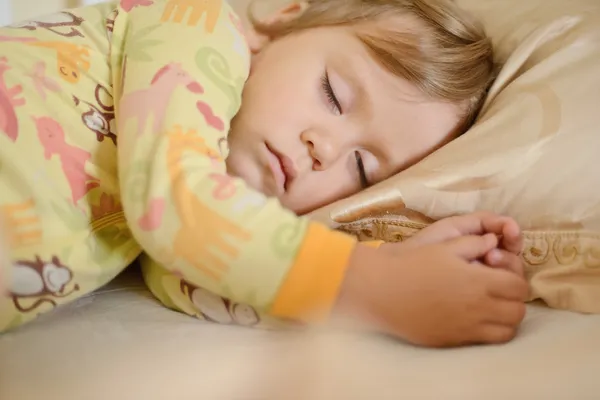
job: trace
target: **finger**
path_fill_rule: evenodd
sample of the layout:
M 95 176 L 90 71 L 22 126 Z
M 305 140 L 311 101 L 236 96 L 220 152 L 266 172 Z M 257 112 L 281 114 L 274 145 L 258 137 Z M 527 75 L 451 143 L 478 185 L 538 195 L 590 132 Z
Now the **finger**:
M 516 273 L 519 277 L 524 277 L 524 269 L 522 259 L 517 255 L 505 250 L 493 249 L 485 255 L 483 260 L 485 264 L 491 267 L 500 268 Z
M 442 243 L 457 237 L 464 236 L 461 232 L 455 228 L 451 217 L 438 221 L 422 230 L 405 242 L 412 246 L 420 246 L 429 244 Z
M 465 259 L 471 261 L 484 257 L 484 255 L 493 249 L 498 245 L 498 240 L 496 236 L 491 234 L 480 236 L 464 236 L 456 238 L 451 241 L 447 242 L 447 244 L 456 255 Z
M 523 244 L 523 239 L 521 230 L 517 222 L 510 218 L 505 221 L 502 231 L 502 241 L 501 243 L 503 248 L 515 254 L 519 254 L 522 250 Z
M 448 226 L 453 234 L 453 236 L 448 238 L 449 239 L 459 236 L 468 235 L 482 235 L 486 233 L 495 233 L 500 236 L 501 232 L 501 226 L 495 226 L 494 220 L 500 218 L 497 215 L 486 211 L 481 211 L 464 215 L 450 217 L 439 222 Z M 494 226 L 495 230 L 487 230 L 486 225 Z
M 482 224 L 482 220 L 491 220 L 497 216 L 495 214 L 483 211 L 473 213 L 464 215 L 448 217 L 440 220 L 428 227 L 424 229 L 417 235 L 408 241 L 418 245 L 438 243 L 444 242 L 461 236 L 472 235 L 482 235 L 490 232 L 486 232 L 485 228 Z M 501 234 L 501 228 L 496 228 L 495 232 L 499 237 Z
M 489 213 L 482 213 L 478 216 L 481 218 L 480 222 L 483 233 L 493 233 L 502 238 L 502 247 L 511 252 L 518 254 L 521 250 L 522 242 L 520 226 L 510 217 Z
M 498 299 L 494 299 L 492 298 L 486 308 L 488 315 L 486 319 L 486 323 L 502 325 L 511 327 L 515 327 L 521 324 L 525 317 L 527 309 L 525 303 L 521 301 L 517 301 Z
M 519 330 L 515 327 L 510 327 L 505 325 L 493 324 L 484 324 L 477 330 L 476 335 L 476 339 L 479 343 L 490 344 L 503 344 L 509 342 L 515 338 Z
M 498 298 L 509 300 L 520 301 L 524 302 L 529 299 L 530 289 L 528 282 L 523 278 L 511 272 L 506 271 L 502 269 L 488 268 L 480 269 L 480 273 L 484 275 L 484 283 L 489 295 Z
M 509 217 L 500 215 L 485 211 L 481 211 L 472 214 L 457 223 L 464 224 L 459 227 L 464 234 L 476 234 L 493 233 L 502 238 L 502 247 L 507 250 L 515 254 L 519 254 L 522 249 L 522 240 L 521 229 L 515 220 Z
M 446 241 L 459 236 L 470 235 L 482 235 L 488 233 L 493 233 L 502 239 L 502 247 L 516 254 L 522 250 L 522 237 L 520 227 L 512 218 L 485 211 L 480 211 L 470 214 L 447 218 L 431 226 L 431 234 L 438 236 L 436 242 Z

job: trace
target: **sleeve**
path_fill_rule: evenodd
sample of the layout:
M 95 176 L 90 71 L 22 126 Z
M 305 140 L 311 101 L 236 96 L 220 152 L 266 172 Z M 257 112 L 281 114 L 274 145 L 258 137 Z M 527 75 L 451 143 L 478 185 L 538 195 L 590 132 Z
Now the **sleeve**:
M 277 199 L 268 198 L 250 189 L 242 180 L 227 176 L 222 152 L 231 119 L 240 107 L 242 89 L 249 70 L 249 52 L 236 18 L 224 0 L 157 0 L 129 10 L 120 9 L 114 25 L 112 57 L 118 138 L 119 176 L 124 211 L 133 235 L 147 254 L 167 269 L 193 284 L 234 300 L 244 302 L 276 317 L 310 322 L 326 318 L 336 298 L 356 241 L 353 237 L 300 217 L 283 208 Z
M 362 242 L 363 245 L 368 246 L 372 248 L 377 249 L 383 244 L 386 242 L 379 240 L 373 240 L 371 241 L 366 241 Z
M 11 280 L 11 258 L 9 254 L 8 245 L 8 230 L 3 222 L 2 214 L 0 211 L 0 296 L 4 296 L 8 290 L 8 284 Z

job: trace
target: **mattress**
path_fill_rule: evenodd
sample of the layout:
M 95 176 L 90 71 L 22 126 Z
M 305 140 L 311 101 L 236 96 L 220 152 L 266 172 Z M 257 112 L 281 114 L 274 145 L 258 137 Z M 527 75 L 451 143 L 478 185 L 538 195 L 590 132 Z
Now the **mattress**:
M 158 304 L 144 286 L 138 270 L 132 268 L 106 287 L 13 332 L 0 336 L 0 400 L 57 399 L 65 400 L 126 399 L 131 400 L 172 399 L 235 400 L 250 399 L 424 399 L 599 399 L 600 391 L 598 372 L 600 365 L 600 316 L 588 316 L 550 309 L 538 304 L 531 305 L 518 338 L 507 345 L 474 347 L 446 350 L 421 349 L 371 334 L 321 329 L 310 332 L 273 332 L 207 323 L 167 309 Z

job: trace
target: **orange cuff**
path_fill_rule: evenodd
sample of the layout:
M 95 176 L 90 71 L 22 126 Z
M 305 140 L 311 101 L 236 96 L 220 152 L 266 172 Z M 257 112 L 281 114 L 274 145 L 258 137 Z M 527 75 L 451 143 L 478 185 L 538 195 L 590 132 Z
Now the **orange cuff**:
M 372 241 L 364 241 L 360 243 L 363 245 L 365 245 L 372 248 L 378 249 L 381 245 L 385 243 L 385 241 L 378 240 L 374 240 Z
M 314 222 L 309 224 L 306 236 L 295 261 L 281 287 L 270 310 L 270 314 L 276 317 L 311 322 L 317 322 L 327 319 L 336 300 L 349 263 L 350 257 L 358 241 L 352 236 L 332 230 L 323 225 Z

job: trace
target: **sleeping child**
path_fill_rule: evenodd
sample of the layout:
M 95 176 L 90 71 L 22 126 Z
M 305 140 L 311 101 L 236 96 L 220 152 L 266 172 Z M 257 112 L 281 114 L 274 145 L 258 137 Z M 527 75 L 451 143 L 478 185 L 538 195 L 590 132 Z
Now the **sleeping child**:
M 512 219 L 483 212 L 439 221 L 402 244 L 359 243 L 352 237 L 309 220 L 304 214 L 377 183 L 410 166 L 465 131 L 475 118 L 494 73 L 491 44 L 477 23 L 448 0 L 315 0 L 289 5 L 266 20 L 253 19 L 254 30 L 244 35 L 239 18 L 222 0 L 121 0 L 72 10 L 0 29 L 0 210 L 6 235 L 5 296 L 0 299 L 0 331 L 12 329 L 102 286 L 140 257 L 144 279 L 152 293 L 167 307 L 214 322 L 267 327 L 325 323 L 333 314 L 347 315 L 367 323 L 371 328 L 421 345 L 438 346 L 503 342 L 512 339 L 524 315 L 528 288 L 520 266 L 520 229 Z

